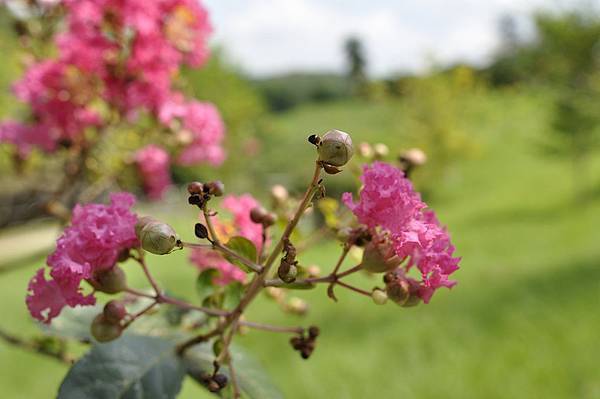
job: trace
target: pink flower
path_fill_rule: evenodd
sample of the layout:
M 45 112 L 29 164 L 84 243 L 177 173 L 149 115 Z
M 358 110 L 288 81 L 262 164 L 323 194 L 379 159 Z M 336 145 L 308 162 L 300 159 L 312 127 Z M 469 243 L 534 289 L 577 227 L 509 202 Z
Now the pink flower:
M 233 218 L 229 223 L 221 222 L 217 219 L 213 220 L 214 227 L 221 240 L 225 242 L 233 236 L 242 236 L 253 242 L 259 252 L 262 247 L 262 229 L 261 225 L 252 222 L 250 218 L 250 211 L 259 205 L 258 201 L 248 194 L 238 196 L 229 195 L 223 198 L 222 207 L 230 212 Z M 197 266 L 200 270 L 215 269 L 220 272 L 219 278 L 214 281 L 216 284 L 225 285 L 235 281 L 244 282 L 246 274 L 237 267 L 229 262 L 219 253 L 209 249 L 194 249 L 190 258 L 191 262 Z
M 226 155 L 221 147 L 224 136 L 224 125 L 219 113 L 215 106 L 209 103 L 204 103 L 196 101 L 191 101 L 186 108 L 185 113 L 182 117 L 183 121 L 183 128 L 191 133 L 193 138 L 191 144 L 182 151 L 178 158 L 178 163 L 182 165 L 191 165 L 203 162 L 207 162 L 213 165 L 218 165 L 222 163 Z
M 27 125 L 12 121 L 0 122 L 0 142 L 10 143 L 17 147 L 19 155 L 24 158 L 30 153 L 32 149 L 36 147 L 44 151 L 49 152 L 54 151 L 56 144 L 54 139 L 50 134 L 50 128 L 43 125 Z
M 149 145 L 136 152 L 135 159 L 138 169 L 143 181 L 145 191 L 151 199 L 161 199 L 165 192 L 172 183 L 170 173 L 170 161 L 168 153 L 161 147 L 154 145 Z
M 415 192 L 412 184 L 401 171 L 391 165 L 381 162 L 376 162 L 371 166 L 365 166 L 362 178 L 363 186 L 358 203 L 354 203 L 350 193 L 343 194 L 343 201 L 356 216 L 359 222 L 367 226 L 375 236 L 380 234 L 381 230 L 389 232 L 392 238 L 395 251 L 399 257 L 409 259 L 404 267 L 407 271 L 415 265 L 421 273 L 419 295 L 426 304 L 438 287 L 452 287 L 457 282 L 449 280 L 448 276 L 458 269 L 459 258 L 453 257 L 454 247 L 445 228 L 441 226 L 433 211 L 425 210 L 427 205 L 421 201 L 419 194 Z
M 93 295 L 83 295 L 80 286 L 82 280 L 92 278 L 95 271 L 110 269 L 115 265 L 121 251 L 138 246 L 138 240 L 135 233 L 136 215 L 129 209 L 136 203 L 133 195 L 126 193 L 115 193 L 110 196 L 111 201 L 110 205 L 99 204 L 77 205 L 74 210 L 71 224 L 58 239 L 56 250 L 46 259 L 50 270 L 50 281 L 44 278 L 44 269 L 40 269 L 30 282 L 26 303 L 33 317 L 46 323 L 58 315 L 64 306 L 91 305 L 95 303 Z

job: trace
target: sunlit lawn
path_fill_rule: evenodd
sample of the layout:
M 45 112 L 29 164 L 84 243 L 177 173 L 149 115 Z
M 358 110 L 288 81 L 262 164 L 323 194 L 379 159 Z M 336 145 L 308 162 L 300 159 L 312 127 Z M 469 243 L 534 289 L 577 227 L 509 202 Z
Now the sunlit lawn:
M 439 292 L 429 305 L 405 310 L 392 304 L 377 308 L 366 298 L 350 295 L 338 289 L 339 303 L 328 301 L 323 289 L 299 293 L 312 304 L 306 319 L 280 314 L 271 302 L 263 299 L 252 307 L 248 319 L 283 324 L 317 324 L 323 331 L 313 357 L 305 362 L 289 347 L 287 336 L 253 332 L 237 340 L 263 363 L 288 398 L 600 398 L 599 336 L 600 326 L 600 196 L 585 203 L 573 203 L 568 162 L 544 157 L 535 149 L 546 122 L 545 101 L 537 97 L 499 94 L 465 101 L 468 124 L 482 150 L 478 156 L 460 163 L 449 184 L 441 184 L 433 203 L 442 221 L 448 225 L 463 261 L 461 270 L 455 275 L 461 283 L 451 291 Z M 266 147 L 268 153 L 276 140 L 299 149 L 305 133 L 335 127 L 353 131 L 356 139 L 374 139 L 400 145 L 402 120 L 395 111 L 397 104 L 365 105 L 358 102 L 306 107 L 274 119 L 272 126 L 278 133 Z M 52 398 L 67 369 L 58 363 L 0 344 L 0 385 L 6 398 Z M 40 262 L 0 278 L 2 326 L 15 332 L 34 333 L 37 329 L 27 316 L 23 301 L 27 281 Z M 193 271 L 182 252 L 169 257 L 152 257 L 153 268 L 166 287 L 193 297 Z M 330 244 L 303 256 L 303 263 L 317 263 L 327 271 L 337 256 L 337 248 Z M 172 221 L 187 237 L 195 216 L 190 208 L 189 213 L 172 215 Z M 183 398 L 208 397 L 190 381 L 184 387 Z M 371 287 L 380 281 L 359 275 L 355 283 Z M 287 157 L 292 168 L 305 157 L 297 150 L 298 158 Z M 272 156 L 272 166 L 278 166 L 285 157 Z M 136 273 L 133 284 L 141 286 L 143 280 Z M 599 176 L 600 161 L 592 166 Z

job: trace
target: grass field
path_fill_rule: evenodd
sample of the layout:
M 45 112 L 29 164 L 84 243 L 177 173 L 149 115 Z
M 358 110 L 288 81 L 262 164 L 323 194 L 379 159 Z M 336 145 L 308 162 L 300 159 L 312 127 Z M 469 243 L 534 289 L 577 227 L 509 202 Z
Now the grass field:
M 238 342 L 257 356 L 289 398 L 600 398 L 600 343 L 600 197 L 581 203 L 574 203 L 568 162 L 543 156 L 536 148 L 547 126 L 547 101 L 543 95 L 507 92 L 493 94 L 477 94 L 460 99 L 464 126 L 472 134 L 480 149 L 475 156 L 458 162 L 450 178 L 438 184 L 432 204 L 442 221 L 448 225 L 463 262 L 456 276 L 460 284 L 451 291 L 439 292 L 429 305 L 404 310 L 392 304 L 378 308 L 365 298 L 338 291 L 340 300 L 336 305 L 327 299 L 323 288 L 300 294 L 313 305 L 305 320 L 273 311 L 271 303 L 263 299 L 250 309 L 249 320 L 288 324 L 319 324 L 322 332 L 314 357 L 305 362 L 288 346 L 287 337 L 256 332 L 239 338 Z M 364 104 L 357 101 L 300 108 L 272 119 L 269 128 L 273 135 L 263 147 L 269 163 L 252 163 L 250 169 L 274 168 L 298 170 L 296 179 L 311 172 L 300 167 L 311 156 L 308 148 L 303 146 L 306 132 L 321 131 L 334 127 L 352 132 L 356 140 L 384 141 L 393 146 L 403 146 L 407 125 L 400 103 Z M 55 362 L 0 344 L 0 385 L 6 398 L 52 398 L 67 368 Z M 37 329 L 29 319 L 23 302 L 27 282 L 38 262 L 0 278 L 2 326 L 22 333 L 34 333 Z M 166 258 L 152 258 L 158 277 L 167 287 L 192 296 L 193 270 L 185 264 L 185 254 L 180 253 Z M 305 254 L 304 263 L 316 262 L 327 271 L 338 254 L 333 244 Z M 188 381 L 181 396 L 186 399 L 210 397 Z M 191 213 L 169 216 L 175 225 L 189 227 L 196 216 Z M 355 282 L 370 287 L 377 282 L 358 275 Z M 600 176 L 600 156 L 592 164 L 592 175 Z M 272 175 L 273 182 L 289 178 L 282 174 Z M 279 151 L 292 147 L 294 156 Z M 140 275 L 133 278 L 141 284 Z

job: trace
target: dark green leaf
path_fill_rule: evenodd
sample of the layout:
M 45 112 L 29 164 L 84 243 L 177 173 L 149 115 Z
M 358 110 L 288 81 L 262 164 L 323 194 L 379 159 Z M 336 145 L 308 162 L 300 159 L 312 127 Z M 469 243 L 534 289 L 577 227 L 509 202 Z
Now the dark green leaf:
M 283 396 L 279 389 L 275 386 L 260 364 L 248 355 L 238 347 L 234 345 L 230 349 L 237 380 L 243 395 L 250 399 L 282 399 Z M 193 376 L 197 376 L 208 373 L 212 373 L 214 356 L 211 348 L 212 344 L 208 343 L 196 346 L 187 351 L 184 360 L 188 373 Z M 227 367 L 221 368 L 225 374 L 230 378 L 230 374 Z
M 140 399 L 149 398 L 166 399 L 175 398 L 181 388 L 182 381 L 185 375 L 185 369 L 182 363 L 175 353 L 174 344 L 171 340 L 155 337 L 128 335 L 110 343 L 96 345 L 80 360 L 71 368 L 60 387 L 57 399 L 114 399 L 118 398 L 129 399 Z
M 257 250 L 255 246 L 251 241 L 244 237 L 238 236 L 234 236 L 224 245 L 239 255 L 245 257 L 253 262 L 257 262 Z M 252 271 L 238 259 L 232 256 L 225 255 L 226 259 L 230 262 L 238 266 L 248 273 Z

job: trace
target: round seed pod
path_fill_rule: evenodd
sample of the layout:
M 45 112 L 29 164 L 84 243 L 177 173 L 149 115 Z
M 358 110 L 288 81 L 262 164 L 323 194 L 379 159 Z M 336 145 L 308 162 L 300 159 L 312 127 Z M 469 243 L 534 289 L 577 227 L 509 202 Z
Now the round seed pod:
M 103 310 L 103 314 L 105 318 L 108 322 L 114 323 L 118 323 L 127 315 L 127 311 L 123 303 L 123 302 L 115 300 L 111 300 L 104 306 Z
M 123 329 L 118 323 L 114 323 L 110 321 L 106 318 L 104 314 L 100 314 L 95 317 L 92 323 L 90 328 L 92 336 L 99 342 L 108 342 L 117 339 L 122 333 Z
M 386 303 L 388 299 L 388 296 L 385 291 L 375 288 L 372 292 L 371 296 L 374 303 L 378 305 L 382 305 Z
M 136 233 L 141 243 L 143 249 L 153 254 L 162 255 L 170 253 L 178 244 L 179 238 L 174 229 L 169 225 L 149 217 L 142 217 L 136 225 Z
M 93 278 L 89 280 L 93 287 L 98 291 L 110 294 L 115 294 L 124 291 L 127 287 L 126 273 L 118 266 L 116 265 L 111 268 L 95 272 Z
M 338 130 L 329 130 L 323 137 L 318 147 L 319 160 L 326 164 L 339 167 L 344 165 L 352 158 L 354 151 L 352 140 L 349 134 Z

